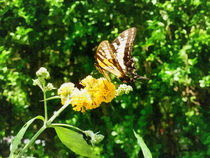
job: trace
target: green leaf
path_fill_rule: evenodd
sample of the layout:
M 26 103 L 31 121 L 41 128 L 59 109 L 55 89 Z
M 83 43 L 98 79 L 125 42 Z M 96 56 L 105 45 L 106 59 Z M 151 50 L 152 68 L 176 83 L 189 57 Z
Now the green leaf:
M 152 155 L 149 149 L 146 145 L 142 137 L 138 135 L 135 131 L 133 131 L 135 136 L 137 139 L 137 141 L 143 152 L 144 158 L 152 158 Z
M 61 127 L 54 127 L 59 138 L 64 145 L 77 154 L 88 157 L 96 157 L 96 155 L 94 154 L 92 146 L 87 144 L 87 141 L 84 139 L 82 134 L 74 131 L 67 128 Z
M 38 116 L 34 118 L 33 118 L 26 123 L 21 129 L 15 137 L 10 146 L 10 153 L 9 157 L 13 157 L 13 155 L 21 141 L 21 140 L 23 137 L 23 136 L 28 128 L 33 122 L 34 120 L 39 119 L 43 120 L 44 122 L 44 120 L 43 116 Z

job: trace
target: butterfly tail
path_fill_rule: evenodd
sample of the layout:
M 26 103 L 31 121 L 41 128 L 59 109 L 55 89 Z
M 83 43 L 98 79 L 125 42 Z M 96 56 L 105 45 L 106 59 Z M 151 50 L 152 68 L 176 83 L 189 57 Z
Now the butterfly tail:
M 143 76 L 139 76 L 138 74 L 134 73 L 132 73 L 134 80 L 148 80 L 150 79 Z

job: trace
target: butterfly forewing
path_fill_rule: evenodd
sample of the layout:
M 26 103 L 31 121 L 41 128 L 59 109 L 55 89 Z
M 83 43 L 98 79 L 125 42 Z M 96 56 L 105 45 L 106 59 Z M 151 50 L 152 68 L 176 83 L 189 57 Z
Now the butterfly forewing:
M 108 71 L 107 71 L 103 69 L 96 63 L 95 64 L 95 65 L 98 71 L 102 74 L 103 74 L 103 75 L 107 80 L 111 82 L 111 79 L 110 79 Z
M 111 45 L 108 41 L 104 41 L 99 44 L 99 45 L 95 56 L 96 62 L 95 64 L 97 68 L 106 78 L 108 78 L 107 75 L 106 71 L 111 73 L 118 77 L 119 78 L 124 75 L 122 69 L 119 64 L 115 56 L 115 54 L 113 54 L 113 49 L 112 51 Z

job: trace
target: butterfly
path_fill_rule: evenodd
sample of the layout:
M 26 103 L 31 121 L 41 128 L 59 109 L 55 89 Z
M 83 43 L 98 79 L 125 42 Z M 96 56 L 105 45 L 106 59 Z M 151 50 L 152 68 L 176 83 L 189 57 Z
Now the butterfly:
M 98 47 L 95 56 L 95 61 L 96 59 L 95 65 L 98 70 L 104 75 L 104 77 L 110 81 L 109 73 L 113 74 L 123 82 L 126 83 L 132 83 L 134 80 L 139 79 L 147 79 L 146 77 L 140 76 L 136 73 L 136 65 L 131 55 L 132 52 L 133 42 L 135 38 L 136 34 L 136 29 L 137 28 L 133 27 L 123 31 L 111 44 L 110 42 L 106 40 L 101 42 Z

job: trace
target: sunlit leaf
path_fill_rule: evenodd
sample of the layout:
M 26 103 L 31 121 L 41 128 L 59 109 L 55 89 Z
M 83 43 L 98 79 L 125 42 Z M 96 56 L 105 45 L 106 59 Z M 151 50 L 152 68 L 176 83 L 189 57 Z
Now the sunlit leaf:
M 137 139 L 137 141 L 142 150 L 144 157 L 145 158 L 152 158 L 152 155 L 149 149 L 146 145 L 142 137 L 138 135 L 135 131 L 133 131 L 135 136 Z
M 82 134 L 74 131 L 70 129 L 62 127 L 57 127 L 59 126 L 55 127 L 54 127 L 59 138 L 64 145 L 77 154 L 88 157 L 96 157 L 93 151 L 93 149 L 91 145 L 87 144 L 87 142 L 84 138 Z

